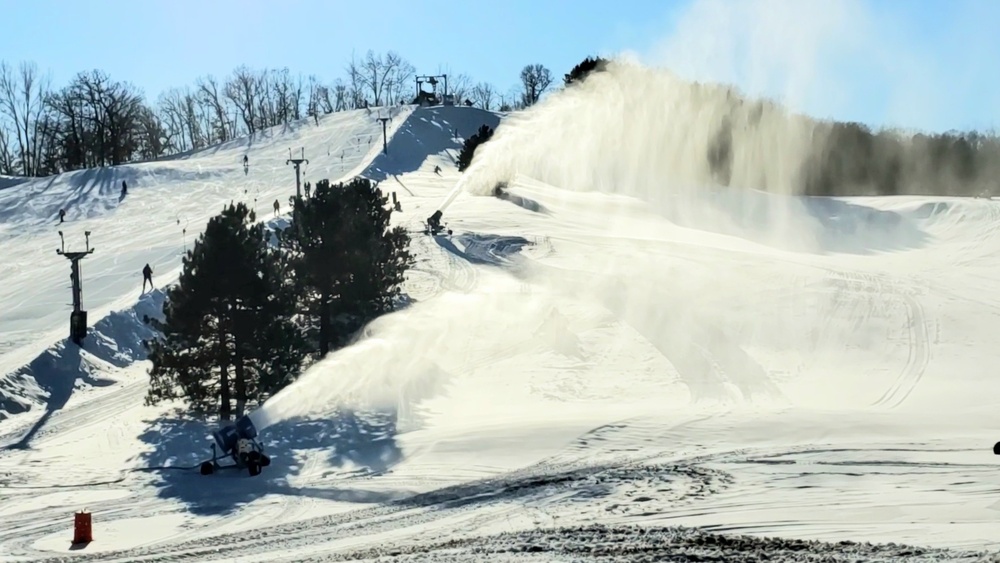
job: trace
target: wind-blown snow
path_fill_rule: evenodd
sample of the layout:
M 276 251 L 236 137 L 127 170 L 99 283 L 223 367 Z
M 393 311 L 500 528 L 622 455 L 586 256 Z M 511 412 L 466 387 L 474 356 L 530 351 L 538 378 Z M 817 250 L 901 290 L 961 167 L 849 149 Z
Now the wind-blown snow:
M 401 108 L 391 123 L 388 154 L 383 156 L 378 111 L 337 114 L 258 137 L 249 148 L 238 142 L 173 160 L 38 180 L 0 192 L 6 248 L 19 258 L 4 270 L 0 389 L 23 410 L 0 423 L 0 558 L 57 561 L 69 554 L 73 511 L 88 508 L 94 515 L 95 542 L 81 550 L 103 561 L 278 561 L 365 560 L 388 554 L 404 560 L 633 560 L 637 557 L 801 560 L 805 557 L 895 561 L 974 560 L 995 547 L 992 442 L 996 319 L 1000 209 L 993 200 L 913 197 L 826 199 L 751 190 L 756 171 L 781 179 L 797 139 L 777 132 L 754 170 L 749 159 L 734 169 L 750 186 L 718 189 L 696 164 L 672 153 L 675 133 L 654 127 L 662 91 L 676 86 L 673 78 L 629 68 L 647 79 L 640 94 L 594 100 L 590 87 L 557 95 L 522 116 L 505 118 L 464 175 L 455 171 L 453 126 L 465 135 L 500 118 L 471 108 Z M 334 352 L 251 414 L 274 461 L 259 477 L 225 473 L 204 478 L 191 468 L 207 456 L 212 426 L 174 411 L 174 405 L 145 406 L 144 315 L 158 308 L 163 293 L 139 295 L 141 265 L 150 260 L 160 289 L 175 277 L 182 248 L 229 199 L 249 200 L 264 221 L 295 192 L 287 148 L 306 150 L 308 180 L 365 174 L 397 194 L 402 208 L 393 218 L 411 231 L 416 262 L 404 285 L 410 304 L 369 324 L 349 347 Z M 73 245 L 87 229 L 98 252 L 84 261 L 84 297 L 95 331 L 84 352 L 65 344 L 68 263 L 54 254 L 52 210 L 65 203 L 77 208 L 63 229 Z M 441 207 L 452 236 L 423 235 L 421 222 Z M 115 187 L 126 172 L 137 178 L 120 204 Z M 915 547 L 836 543 L 848 540 L 923 545 Z M 581 116 L 573 133 L 558 132 L 575 112 Z M 251 157 L 248 175 L 239 166 L 245 149 Z M 15 209 L 16 193 L 35 203 Z M 768 145 L 765 138 L 749 137 L 745 146 Z M 691 156 L 705 147 L 695 134 Z

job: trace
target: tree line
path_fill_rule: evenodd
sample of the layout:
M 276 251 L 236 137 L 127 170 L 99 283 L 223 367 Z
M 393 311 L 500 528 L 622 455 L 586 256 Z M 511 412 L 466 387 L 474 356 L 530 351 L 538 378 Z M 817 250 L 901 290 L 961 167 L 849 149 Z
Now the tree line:
M 201 76 L 191 85 L 170 89 L 151 102 L 140 88 L 127 81 L 119 80 L 100 70 L 82 71 L 60 88 L 53 87 L 51 80 L 31 61 L 16 65 L 0 61 L 0 174 L 36 177 L 80 169 L 136 162 L 196 150 L 271 127 L 309 117 L 372 106 L 412 103 L 415 96 L 415 67 L 395 52 L 379 53 L 370 50 L 361 58 L 352 57 L 344 69 L 344 77 L 326 84 L 314 75 L 293 74 L 288 68 L 256 69 L 244 65 L 237 68 L 227 77 Z M 475 82 L 463 73 L 448 76 L 448 89 L 458 102 L 488 110 L 513 111 L 535 104 L 552 83 L 552 73 L 541 64 L 528 64 L 521 71 L 518 84 L 503 92 L 488 82 Z
M 874 129 L 862 123 L 813 120 L 811 142 L 801 167 L 799 192 L 805 195 L 820 196 L 909 195 L 1000 195 L 1000 138 L 993 134 L 953 131 L 938 133 L 907 132 L 890 129 Z M 727 186 L 731 182 L 736 127 L 756 126 L 767 106 L 775 106 L 772 102 L 744 99 L 731 87 L 726 87 L 740 102 L 750 117 L 743 125 L 735 125 L 735 116 L 725 116 L 707 149 L 705 158 L 716 181 Z M 609 60 L 599 57 L 587 57 L 564 76 L 565 87 L 581 82 L 591 73 L 607 71 Z M 488 140 L 488 135 L 470 144 L 467 166 L 477 145 Z
M 862 123 L 809 120 L 809 139 L 800 147 L 804 154 L 797 171 L 796 193 L 813 196 L 868 196 L 919 195 L 986 196 L 1000 195 L 1000 139 L 993 133 L 951 131 L 940 133 L 913 132 L 887 128 L 874 129 Z M 730 185 L 736 155 L 743 147 L 738 146 L 738 132 L 760 126 L 764 112 L 778 112 L 787 119 L 789 113 L 773 102 L 742 98 L 730 86 L 727 91 L 739 100 L 730 113 L 722 119 L 707 148 L 705 158 L 715 181 L 723 185 Z M 773 186 L 759 185 L 750 187 L 768 189 Z
M 294 197 L 291 224 L 277 234 L 277 245 L 245 203 L 231 203 L 208 222 L 205 230 L 185 256 L 179 281 L 168 289 L 161 319 L 146 319 L 161 335 L 146 342 L 151 363 L 147 405 L 180 398 L 196 414 L 216 414 L 225 421 L 240 416 L 295 380 L 306 366 L 345 344 L 369 321 L 400 306 L 403 277 L 413 261 L 405 228 L 390 226 L 392 208 L 379 188 L 363 177 L 344 183 L 317 182 L 309 198 Z
M 862 123 L 812 120 L 811 144 L 801 165 L 799 193 L 814 196 L 919 195 L 1000 196 L 1000 139 L 993 133 L 951 131 L 940 133 L 907 132 L 888 128 L 874 129 Z M 735 115 L 724 116 L 709 145 L 705 157 L 715 180 L 724 185 L 730 184 L 735 153 L 735 133 L 737 127 L 757 126 L 767 106 L 775 106 L 772 102 L 744 99 L 731 87 L 726 87 L 729 93 L 739 99 L 749 118 L 739 125 Z M 609 61 L 600 57 L 587 57 L 564 76 L 565 87 L 581 82 L 590 74 L 607 70 Z M 477 145 L 488 140 L 489 135 L 481 135 L 472 143 L 467 143 L 468 154 L 464 167 L 468 166 Z

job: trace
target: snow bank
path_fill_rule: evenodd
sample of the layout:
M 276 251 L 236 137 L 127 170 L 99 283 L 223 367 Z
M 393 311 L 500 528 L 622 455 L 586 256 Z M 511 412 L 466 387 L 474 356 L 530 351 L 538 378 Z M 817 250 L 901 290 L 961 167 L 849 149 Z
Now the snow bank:
M 82 349 L 67 339 L 57 343 L 39 355 L 30 363 L 0 377 L 0 420 L 43 405 L 48 411 L 57 410 L 66 404 L 78 382 L 87 385 L 107 385 L 113 383 L 96 376 L 114 367 L 123 367 L 146 358 L 147 353 L 141 341 L 154 337 L 157 333 L 144 322 L 144 317 L 161 318 L 165 293 L 161 290 L 152 290 L 128 309 L 115 311 L 99 320 L 90 328 Z

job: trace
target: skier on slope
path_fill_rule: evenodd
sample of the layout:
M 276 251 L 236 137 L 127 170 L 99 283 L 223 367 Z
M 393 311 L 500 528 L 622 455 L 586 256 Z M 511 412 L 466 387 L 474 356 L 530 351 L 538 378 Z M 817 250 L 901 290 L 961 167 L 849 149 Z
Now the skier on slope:
M 123 197 L 127 195 L 127 185 L 125 181 L 124 180 L 122 181 L 121 196 Z
M 154 288 L 153 282 L 151 278 L 152 274 L 152 270 L 148 262 L 142 270 L 143 278 L 143 294 L 147 290 L 145 289 L 147 281 L 149 283 L 150 289 Z

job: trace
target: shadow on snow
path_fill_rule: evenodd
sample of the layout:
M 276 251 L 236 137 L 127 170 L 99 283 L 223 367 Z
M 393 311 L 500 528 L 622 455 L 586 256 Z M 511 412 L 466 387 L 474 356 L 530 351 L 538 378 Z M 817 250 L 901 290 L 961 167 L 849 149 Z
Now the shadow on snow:
M 65 406 L 76 388 L 79 380 L 81 384 L 98 387 L 112 385 L 116 381 L 92 377 L 87 368 L 79 347 L 66 339 L 40 355 L 21 371 L 22 375 L 30 376 L 41 391 L 47 396 L 45 402 L 45 411 L 42 415 L 19 440 L 2 449 L 29 449 L 32 441 L 53 415 Z M 10 397 L 0 400 L 0 408 L 8 412 L 17 412 L 30 408 Z
M 524 246 L 531 245 L 531 241 L 519 236 L 513 236 L 467 233 L 462 233 L 450 237 L 438 236 L 433 237 L 434 241 L 440 246 L 449 252 L 473 264 L 498 266 L 503 267 L 509 266 L 511 257 L 519 253 Z
M 308 475 L 311 481 L 373 475 L 386 472 L 402 459 L 402 453 L 396 441 L 396 413 L 340 411 L 327 418 L 291 419 L 274 424 L 260 431 L 259 440 L 272 461 L 259 476 L 250 477 L 246 470 L 226 469 L 209 476 L 200 475 L 197 464 L 211 457 L 212 432 L 216 427 L 203 421 L 177 415 L 151 422 L 139 439 L 153 448 L 139 456 L 147 469 L 156 474 L 155 483 L 160 498 L 177 500 L 185 504 L 192 513 L 206 515 L 226 514 L 267 495 L 303 496 L 344 502 L 377 503 L 395 500 L 400 496 L 362 490 L 333 487 L 300 487 L 289 482 L 295 477 Z M 316 457 L 326 457 L 323 469 L 304 469 Z M 232 460 L 221 460 L 224 465 Z
M 113 312 L 102 318 L 89 329 L 82 349 L 68 339 L 60 341 L 38 356 L 26 366 L 0 377 L 0 421 L 10 414 L 19 414 L 30 410 L 40 403 L 44 405 L 45 412 L 20 439 L 2 449 L 28 449 L 32 441 L 53 415 L 67 404 L 75 389 L 80 386 L 104 387 L 112 385 L 117 381 L 94 376 L 103 370 L 101 363 L 120 368 L 145 359 L 148 353 L 142 343 L 143 339 L 151 338 L 156 332 L 142 320 L 146 316 L 161 318 L 165 292 L 155 289 L 145 294 L 130 308 Z
M 733 187 L 697 191 L 687 196 L 667 195 L 651 198 L 649 202 L 656 213 L 680 226 L 738 237 L 785 251 L 826 254 L 835 253 L 866 255 L 882 252 L 904 251 L 924 247 L 931 238 L 913 218 L 890 210 L 884 210 L 831 197 L 786 196 Z
M 363 171 L 362 175 L 376 181 L 383 181 L 389 178 L 418 170 L 429 156 L 439 154 L 448 150 L 460 150 L 464 143 L 463 135 L 472 135 L 484 124 L 495 130 L 500 124 L 500 116 L 492 112 L 476 108 L 453 106 L 439 106 L 427 108 L 417 108 L 406 119 L 388 141 L 387 151 L 379 153 L 367 168 Z M 459 136 L 454 136 L 457 130 Z

